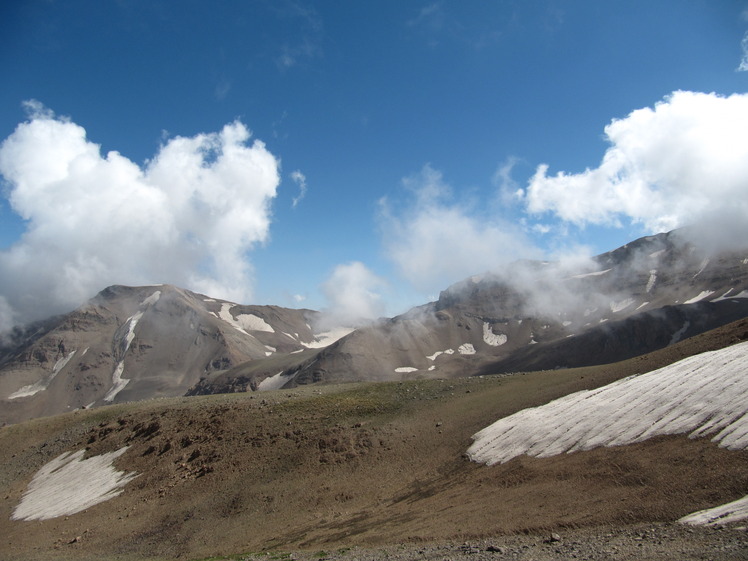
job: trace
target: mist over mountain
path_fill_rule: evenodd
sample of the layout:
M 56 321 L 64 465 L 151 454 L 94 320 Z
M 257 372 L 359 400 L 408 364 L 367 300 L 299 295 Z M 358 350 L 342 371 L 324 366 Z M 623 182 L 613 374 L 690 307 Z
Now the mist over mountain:
M 479 374 L 574 367 L 608 363 L 650 352 L 748 315 L 748 249 L 715 251 L 713 245 L 695 243 L 699 229 L 684 229 L 639 239 L 600 256 L 559 261 L 518 261 L 501 271 L 470 277 L 443 290 L 438 299 L 393 318 L 377 320 L 353 330 L 352 320 L 377 310 L 376 300 L 350 280 L 363 279 L 364 287 L 378 281 L 355 263 L 338 272 L 352 288 L 336 296 L 338 306 L 324 313 L 271 306 L 244 306 L 168 285 L 107 288 L 76 311 L 15 329 L 5 336 L 0 356 L 0 420 L 5 423 L 82 408 L 161 397 L 276 389 L 319 383 L 461 377 Z

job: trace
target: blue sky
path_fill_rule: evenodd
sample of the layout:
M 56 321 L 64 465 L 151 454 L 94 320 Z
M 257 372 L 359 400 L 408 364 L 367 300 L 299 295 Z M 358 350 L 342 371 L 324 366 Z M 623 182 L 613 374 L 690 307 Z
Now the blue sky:
M 440 289 L 466 276 L 501 267 L 519 257 L 547 257 L 608 251 L 639 236 L 702 218 L 695 187 L 681 198 L 680 185 L 712 178 L 671 169 L 648 170 L 679 136 L 682 119 L 708 143 L 705 116 L 716 110 L 729 128 L 742 120 L 748 76 L 748 1 L 389 1 L 365 2 L 301 1 L 4 1 L 0 7 L 0 139 L 5 139 L 0 224 L 0 311 L 6 325 L 47 311 L 61 311 L 108 285 L 169 282 L 251 303 L 330 309 L 353 306 L 353 315 L 392 315 L 436 297 Z M 43 185 L 29 180 L 29 169 L 65 155 L 59 146 L 82 135 L 86 146 L 99 146 L 90 175 L 79 172 Z M 202 133 L 214 150 L 181 147 L 214 172 L 197 187 L 189 182 L 177 159 L 158 158 L 175 139 L 194 139 Z M 741 193 L 741 152 L 727 159 L 737 170 L 726 181 L 725 199 Z M 258 168 L 242 168 L 251 155 L 262 155 L 272 178 L 258 187 Z M 236 141 L 219 134 L 226 126 L 251 130 L 251 138 Z M 102 220 L 73 219 L 67 205 L 90 212 L 101 209 Z M 43 122 L 59 129 L 53 145 L 40 140 Z M 113 150 L 134 167 L 125 173 L 106 157 Z M 210 194 L 225 188 L 238 203 L 216 203 Z M 171 190 L 170 172 L 186 181 L 183 191 Z M 639 139 L 667 138 L 639 152 Z M 615 141 L 605 127 L 615 120 L 622 122 Z M 627 161 L 606 172 L 602 160 Z M 223 224 L 217 216 L 230 210 L 236 214 Z M 246 159 L 230 160 L 228 145 Z M 639 193 L 629 206 L 626 189 Z

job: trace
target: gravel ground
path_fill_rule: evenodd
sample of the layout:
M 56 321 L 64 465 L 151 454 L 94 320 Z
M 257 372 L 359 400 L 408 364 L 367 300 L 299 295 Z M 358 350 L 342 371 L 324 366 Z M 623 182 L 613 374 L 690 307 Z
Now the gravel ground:
M 568 560 L 573 559 L 594 561 L 631 560 L 679 560 L 748 560 L 748 529 L 744 527 L 693 527 L 676 524 L 634 525 L 623 529 L 603 528 L 564 531 L 545 535 L 521 535 L 443 543 L 412 543 L 376 548 L 347 548 L 335 551 L 293 552 L 267 552 L 230 558 L 245 561 L 262 561 L 272 559 L 285 559 L 297 561 L 400 561 L 423 560 L 482 561 L 517 560 L 532 561 Z

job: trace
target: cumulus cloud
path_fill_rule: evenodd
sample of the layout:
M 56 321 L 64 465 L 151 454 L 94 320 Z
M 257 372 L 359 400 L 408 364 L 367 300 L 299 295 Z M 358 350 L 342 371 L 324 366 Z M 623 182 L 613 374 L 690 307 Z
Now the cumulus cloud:
M 297 184 L 299 188 L 299 192 L 297 196 L 293 198 L 292 203 L 292 207 L 295 208 L 301 200 L 305 197 L 307 190 L 307 184 L 305 175 L 301 171 L 297 170 L 291 173 L 291 179 Z
M 450 187 L 444 181 L 440 172 L 427 165 L 419 173 L 404 180 L 404 184 L 411 195 L 411 200 L 396 207 L 389 199 L 380 200 L 380 225 L 387 254 L 398 267 L 403 276 L 417 288 L 428 293 L 437 292 L 449 284 L 473 274 L 494 270 L 515 259 L 537 257 L 539 252 L 528 243 L 520 229 L 480 210 L 474 202 L 455 201 Z
M 329 329 L 337 327 L 359 327 L 384 315 L 384 303 L 380 292 L 386 285 L 385 281 L 367 268 L 363 263 L 355 261 L 345 264 L 338 265 L 322 286 L 322 291 L 328 302 L 329 306 L 323 310 L 322 319 L 319 327 L 323 329 Z
M 676 91 L 651 108 L 638 109 L 624 118 L 612 121 L 604 130 L 610 145 L 598 167 L 574 174 L 560 172 L 553 176 L 548 175 L 548 165 L 540 165 L 521 196 L 529 213 L 537 214 L 550 213 L 563 220 L 581 226 L 590 224 L 620 226 L 626 223 L 639 224 L 651 232 L 668 231 L 681 226 L 696 223 L 714 224 L 716 218 L 722 231 L 745 232 L 748 205 L 748 94 L 737 94 L 726 97 L 711 93 Z
M 36 101 L 26 105 L 31 114 L 0 146 L 0 171 L 5 181 L 12 209 L 26 221 L 26 231 L 18 242 L 0 254 L 0 297 L 12 306 L 15 320 L 26 321 L 72 308 L 109 284 L 173 283 L 224 298 L 245 302 L 251 299 L 252 269 L 246 257 L 248 250 L 268 239 L 272 204 L 279 182 L 279 162 L 258 139 L 250 143 L 251 132 L 239 120 L 226 125 L 220 132 L 168 139 L 152 159 L 142 167 L 113 150 L 102 156 L 100 146 L 87 139 L 85 129 L 66 118 L 58 118 Z

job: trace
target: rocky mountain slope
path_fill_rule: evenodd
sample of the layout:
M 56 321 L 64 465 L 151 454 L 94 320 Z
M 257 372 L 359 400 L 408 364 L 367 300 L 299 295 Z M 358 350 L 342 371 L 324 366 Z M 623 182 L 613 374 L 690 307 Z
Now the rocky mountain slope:
M 86 304 L 71 313 L 16 332 L 0 357 L 0 424 L 82 408 L 127 401 L 182 395 L 209 372 L 269 357 L 276 354 L 289 355 L 320 343 L 310 326 L 317 313 L 309 310 L 294 310 L 271 306 L 245 306 L 214 299 L 172 286 L 136 287 L 114 286 L 107 288 Z
M 558 262 L 517 262 L 503 271 L 472 277 L 443 290 L 438 300 L 364 328 L 323 333 L 315 329 L 320 313 L 269 306 L 242 306 L 170 286 L 110 287 L 75 312 L 15 332 L 0 349 L 0 424 L 87 407 L 161 397 L 271 390 L 320 383 L 452 378 L 487 373 L 547 370 L 609 363 L 644 354 L 730 322 L 748 316 L 748 248 L 727 252 L 708 251 L 689 230 L 642 238 L 597 258 Z
M 687 232 L 679 231 L 639 239 L 621 248 L 588 260 L 559 263 L 519 261 L 505 271 L 469 278 L 443 291 L 438 300 L 399 316 L 356 331 L 277 376 L 288 387 L 322 381 L 391 380 L 454 377 L 480 373 L 548 369 L 608 363 L 644 354 L 748 315 L 748 249 L 719 253 L 709 252 L 688 239 Z M 236 372 L 216 374 L 215 383 L 220 387 L 228 385 L 227 377 L 241 377 L 241 366 Z M 202 383 L 202 390 L 209 393 L 213 378 L 209 377 Z

